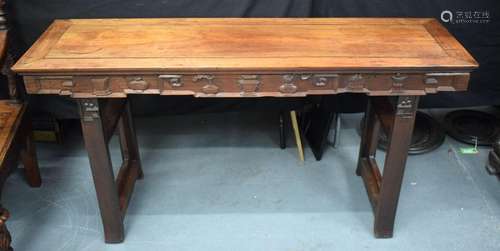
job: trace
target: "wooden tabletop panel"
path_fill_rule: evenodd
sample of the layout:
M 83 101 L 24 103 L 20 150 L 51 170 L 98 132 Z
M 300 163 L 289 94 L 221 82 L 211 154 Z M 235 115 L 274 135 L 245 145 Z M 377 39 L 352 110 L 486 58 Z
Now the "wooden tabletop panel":
M 199 18 L 195 19 L 86 19 L 56 20 L 41 37 L 13 68 L 18 73 L 84 73 L 113 72 L 212 71 L 309 71 L 394 70 L 400 69 L 416 71 L 442 70 L 453 71 L 469 71 L 477 67 L 477 63 L 452 35 L 435 19 L 361 18 L 311 18 L 307 19 L 281 18 Z

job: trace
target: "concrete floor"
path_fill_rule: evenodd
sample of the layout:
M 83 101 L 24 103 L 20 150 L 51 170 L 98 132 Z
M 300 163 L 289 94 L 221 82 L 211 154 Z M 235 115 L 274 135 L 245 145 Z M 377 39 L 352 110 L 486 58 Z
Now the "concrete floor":
M 373 215 L 361 179 L 354 174 L 360 138 L 356 132 L 361 114 L 343 115 L 339 147 L 328 149 L 322 161 L 315 161 L 310 150 L 306 147 L 306 162 L 300 164 L 290 132 L 287 149 L 279 150 L 276 117 L 272 114 L 225 113 L 148 118 L 136 120 L 145 178 L 138 182 L 125 222 L 126 239 L 123 244 L 104 244 L 101 224 L 87 156 L 80 135 L 75 133 L 62 145 L 38 144 L 39 158 L 44 185 L 38 189 L 31 189 L 26 185 L 20 171 L 11 176 L 6 183 L 3 202 L 13 215 L 8 224 L 13 236 L 13 245 L 16 250 L 93 250 L 177 250 L 285 250 L 289 251 L 322 250 L 500 250 L 500 183 L 495 177 L 487 175 L 484 168 L 488 149 L 482 147 L 478 155 L 461 155 L 458 149 L 464 145 L 448 138 L 440 148 L 428 154 L 409 157 L 396 222 L 394 239 L 374 239 L 372 232 Z M 119 149 L 116 138 L 112 143 L 113 162 L 116 167 L 120 164 Z

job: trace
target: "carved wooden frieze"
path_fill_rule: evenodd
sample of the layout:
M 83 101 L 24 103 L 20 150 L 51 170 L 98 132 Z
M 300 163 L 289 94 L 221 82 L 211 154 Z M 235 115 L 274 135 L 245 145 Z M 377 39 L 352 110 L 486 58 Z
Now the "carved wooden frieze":
M 334 89 L 337 89 L 338 87 L 338 81 L 339 75 L 337 74 L 314 74 L 312 79 L 312 83 L 314 87 L 319 87 L 321 88 L 330 87 Z
M 392 85 L 391 91 L 394 93 L 401 93 L 405 91 L 404 87 L 406 79 L 407 81 L 409 76 L 398 73 L 392 76 L 391 75 Z
M 466 90 L 470 75 L 467 73 L 429 73 L 425 74 L 424 81 L 424 88 L 427 93 L 435 93 L 441 91 L 453 91 Z
M 360 92 L 365 90 L 367 84 L 366 81 L 367 81 L 365 76 L 362 74 L 353 74 L 355 75 L 348 76 L 346 82 L 346 89 L 350 91 L 356 92 Z
M 164 85 L 167 84 L 171 86 L 173 88 L 179 88 L 183 86 L 182 75 L 159 75 L 158 79 L 159 78 L 160 79 L 162 88 L 160 89 L 164 89 Z
M 258 75 L 241 75 L 239 80 L 238 81 L 238 85 L 242 96 L 256 96 L 257 91 L 258 91 L 261 84 L 260 76 Z
M 68 95 L 72 95 L 75 85 L 74 80 L 73 82 L 73 77 L 69 76 L 41 76 L 39 77 L 24 77 L 25 83 L 28 93 L 39 94 L 37 93 L 44 94 L 51 94 Z
M 461 91 L 466 90 L 469 77 L 469 73 L 391 73 L 376 74 L 346 73 L 312 73 L 268 74 L 235 74 L 160 74 L 128 75 L 118 76 L 114 75 L 106 76 L 25 76 L 25 82 L 28 92 L 34 94 L 50 94 L 69 95 L 80 98 L 101 97 L 124 97 L 130 94 L 192 95 L 200 97 L 216 97 L 275 96 L 279 97 L 288 96 L 323 95 L 347 92 L 392 96 L 401 95 L 423 95 L 440 91 Z
M 199 74 L 201 75 L 196 75 L 192 77 L 193 82 L 198 83 L 202 83 L 203 85 L 201 89 L 204 94 L 210 95 L 214 95 L 218 93 L 220 89 L 220 87 L 214 83 L 215 76 L 214 75 L 206 74 Z
M 96 96 L 109 96 L 112 92 L 112 90 L 110 84 L 110 78 L 108 77 L 94 77 L 90 79 L 93 89 L 93 94 Z
M 60 95 L 72 95 L 73 93 L 73 89 L 75 86 L 73 80 L 68 78 L 69 79 L 64 80 L 61 84 L 61 88 Z
M 139 76 L 133 76 L 135 77 L 130 77 L 127 79 L 128 83 L 128 88 L 135 91 L 143 91 L 148 89 L 149 85 L 149 84 L 143 77 Z
M 295 76 L 292 74 L 286 74 L 288 75 L 283 75 L 283 84 L 279 87 L 279 91 L 284 94 L 292 94 L 297 92 L 298 88 L 294 81 L 295 80 Z

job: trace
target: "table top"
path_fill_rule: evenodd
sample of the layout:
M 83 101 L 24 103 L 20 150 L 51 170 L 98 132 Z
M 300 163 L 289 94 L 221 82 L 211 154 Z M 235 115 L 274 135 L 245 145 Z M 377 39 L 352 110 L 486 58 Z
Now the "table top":
M 478 66 L 477 62 L 449 32 L 436 19 L 406 18 L 180 18 L 161 19 L 84 19 L 56 20 L 12 69 L 20 74 L 126 72 L 157 72 L 168 71 L 191 72 L 298 71 L 392 71 L 396 70 L 415 71 L 449 71 L 469 72 Z

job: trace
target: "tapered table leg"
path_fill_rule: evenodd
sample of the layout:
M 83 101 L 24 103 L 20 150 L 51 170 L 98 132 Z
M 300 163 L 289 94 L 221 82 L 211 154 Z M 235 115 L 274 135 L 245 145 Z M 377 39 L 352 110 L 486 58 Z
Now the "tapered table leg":
M 105 240 L 108 243 L 115 243 L 122 242 L 124 238 L 124 229 L 122 215 L 120 209 L 119 197 L 114 177 L 111 160 L 103 125 L 100 112 L 100 103 L 98 99 L 78 99 L 80 110 L 81 121 L 83 136 L 88 153 L 98 201 L 104 228 Z
M 394 224 L 400 191 L 402 183 L 404 171 L 408 154 L 409 145 L 410 145 L 418 103 L 418 97 L 412 96 L 400 96 L 396 103 L 395 113 L 390 128 L 393 128 L 388 135 L 389 139 L 388 146 L 386 153 L 385 161 L 379 198 L 375 212 L 375 220 L 374 231 L 377 238 L 391 238 L 393 235 Z
M 124 109 L 118 124 L 118 129 L 123 163 L 117 178 L 118 191 L 119 195 L 121 212 L 125 215 L 135 184 L 135 180 L 143 178 L 143 174 L 137 140 L 129 103 L 127 103 Z
M 356 173 L 362 177 L 364 182 L 369 199 L 372 206 L 375 218 L 374 229 L 375 236 L 378 238 L 391 238 L 393 235 L 393 230 L 397 207 L 408 151 L 411 140 L 418 103 L 418 97 L 414 96 L 401 96 L 392 98 L 384 97 L 371 97 L 366 112 L 359 158 Z M 378 135 L 380 129 L 384 129 L 389 138 L 389 142 L 384 165 L 383 173 L 381 174 L 375 159 L 375 155 L 377 143 Z

